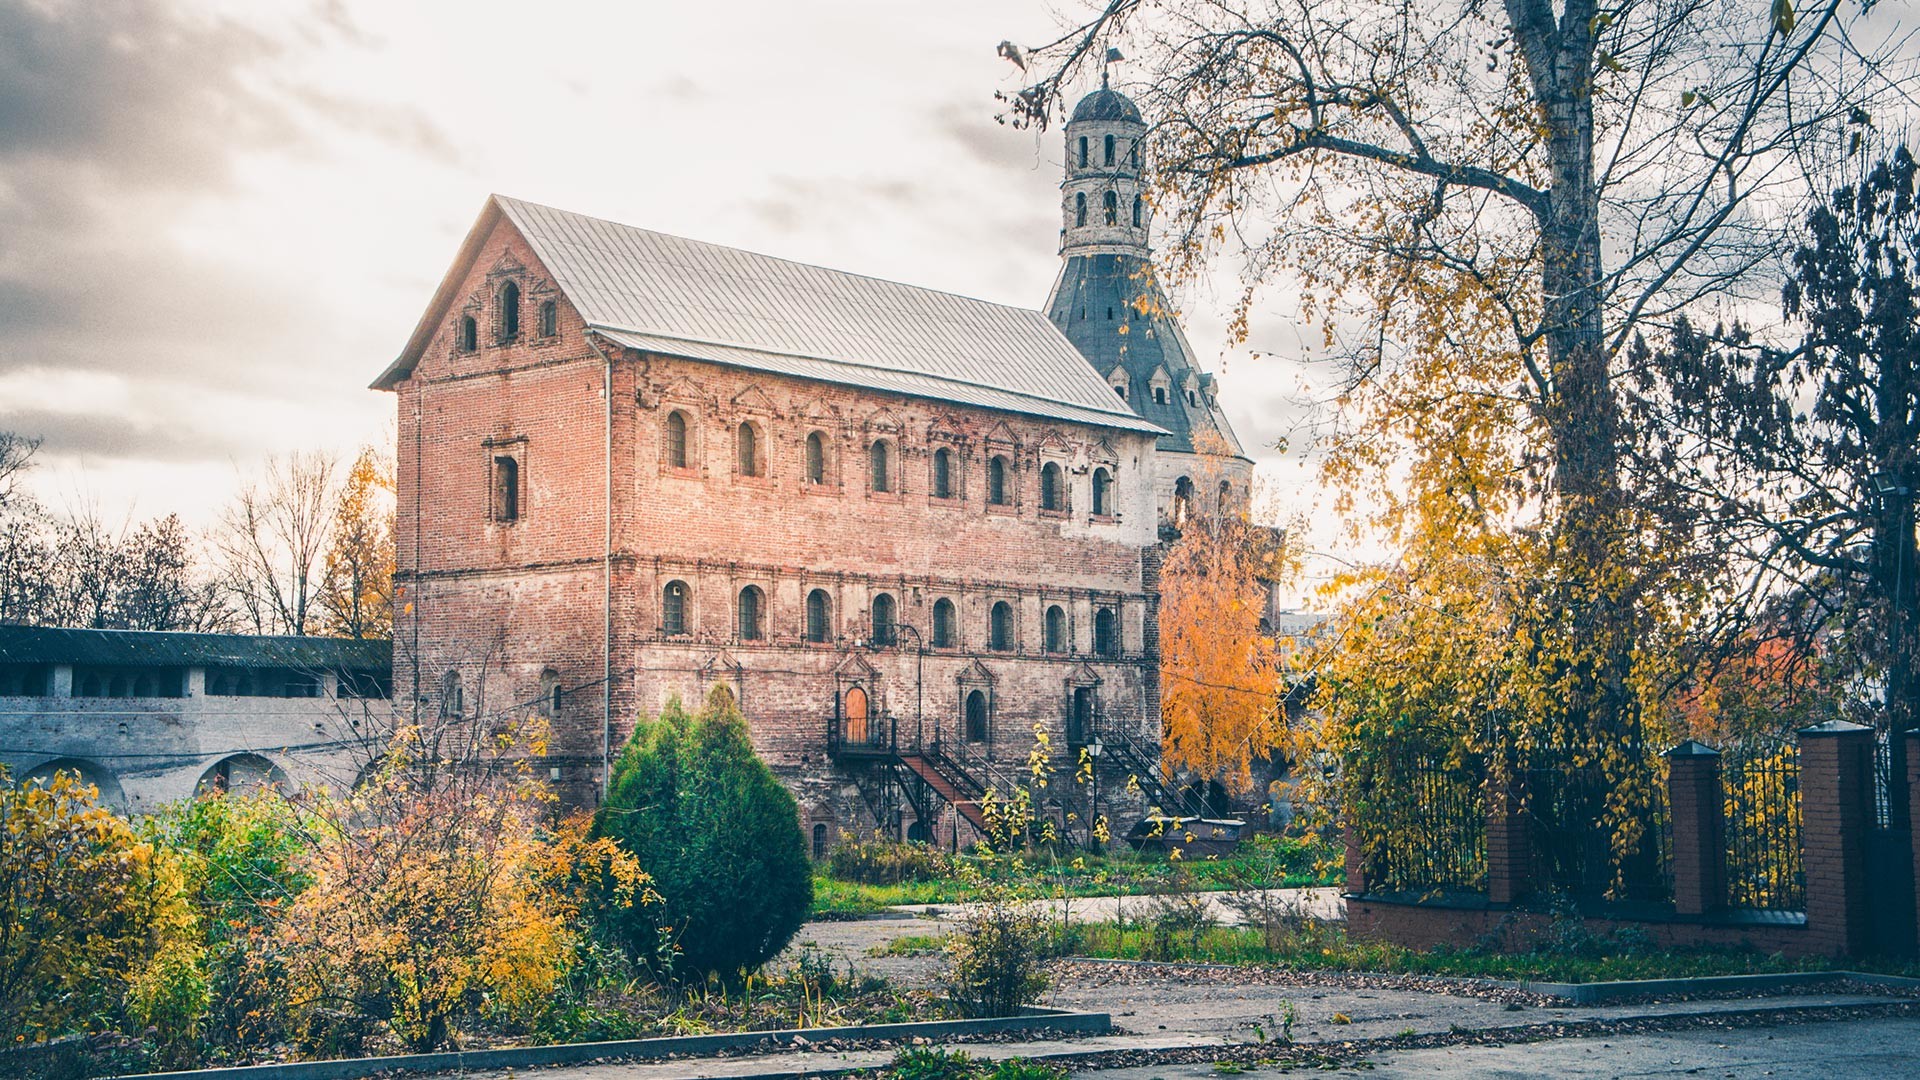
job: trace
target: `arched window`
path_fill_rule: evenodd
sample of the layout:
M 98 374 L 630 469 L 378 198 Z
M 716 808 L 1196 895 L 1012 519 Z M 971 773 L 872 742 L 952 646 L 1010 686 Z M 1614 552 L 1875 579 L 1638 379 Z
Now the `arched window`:
M 516 283 L 509 281 L 502 286 L 499 292 L 499 316 L 500 340 L 504 342 L 518 337 L 520 330 L 520 289 Z
M 1078 139 L 1078 148 L 1077 163 L 1078 167 L 1085 168 L 1089 162 L 1088 147 L 1089 149 L 1089 141 L 1087 137 L 1083 136 Z
M 1075 200 L 1075 226 L 1086 226 L 1087 210 L 1087 204 L 1085 192 L 1076 193 Z
M 1159 405 L 1164 405 L 1168 403 L 1167 388 L 1160 386 L 1155 386 L 1153 389 L 1155 403 Z
M 1104 165 L 1111 166 L 1115 164 L 1115 154 L 1116 144 L 1115 135 L 1107 134 L 1104 138 Z
M 828 844 L 828 826 L 823 823 L 815 823 L 811 829 L 813 859 L 818 860 L 826 859 L 829 853 Z
M 805 441 L 804 459 L 805 478 L 807 483 L 817 485 L 825 483 L 825 454 L 824 439 L 821 432 L 810 432 Z
M 965 727 L 964 734 L 966 742 L 975 743 L 986 742 L 988 735 L 988 705 L 985 691 L 976 689 L 969 692 L 965 700 Z
M 1129 163 L 1133 168 L 1138 168 L 1140 164 L 1139 141 L 1136 139 L 1129 141 L 1129 152 L 1128 150 Z
M 1116 225 L 1118 218 L 1118 197 L 1114 191 L 1110 190 L 1104 193 L 1103 200 L 1104 220 L 1106 225 Z
M 666 460 L 668 466 L 674 468 L 687 468 L 689 463 L 688 454 L 688 422 L 685 414 L 677 409 L 667 415 L 664 426 L 664 437 Z
M 890 473 L 890 459 L 889 444 L 884 440 L 875 440 L 870 447 L 871 485 L 873 492 L 887 492 L 891 490 Z
M 1119 641 L 1117 617 L 1113 609 L 1104 607 L 1096 611 L 1094 630 L 1094 649 L 1098 655 L 1111 657 L 1119 654 Z
M 539 308 L 539 332 L 541 336 L 546 337 L 556 336 L 558 332 L 557 306 L 554 300 L 547 300 L 542 302 Z
M 550 719 L 558 717 L 560 712 L 563 692 L 561 688 L 558 672 L 549 667 L 541 674 L 536 705 L 539 715 Z
M 990 459 L 988 467 L 988 502 L 993 505 L 1007 505 L 1009 501 L 1007 470 L 1007 462 L 1005 457 L 997 455 Z
M 1114 383 L 1113 388 L 1120 399 L 1126 400 L 1127 394 L 1126 385 L 1123 383 Z
M 737 430 L 738 468 L 741 476 L 760 476 L 760 460 L 757 433 L 751 422 L 742 421 Z
M 943 448 L 936 451 L 933 457 L 932 476 L 932 495 L 938 498 L 952 498 L 952 456 L 949 450 Z
M 518 519 L 518 500 L 520 487 L 517 460 L 509 455 L 498 455 L 494 459 L 493 517 L 498 522 L 512 522 Z
M 1005 601 L 995 602 L 990 611 L 989 628 L 989 649 L 996 651 L 1011 651 L 1013 647 L 1013 611 L 1011 605 Z
M 806 602 L 806 621 L 805 636 L 807 641 L 815 643 L 825 643 L 831 641 L 831 607 L 829 598 L 825 590 L 815 589 L 808 594 Z
M 1050 653 L 1067 653 L 1067 625 L 1065 611 L 1058 605 L 1051 605 L 1046 612 L 1044 626 L 1044 649 Z
M 1142 226 L 1143 220 L 1143 201 L 1141 195 L 1135 195 L 1132 202 L 1132 225 L 1137 228 Z
M 1092 481 L 1092 514 L 1097 515 L 1108 515 L 1112 514 L 1111 499 L 1111 475 L 1106 468 L 1101 467 L 1094 470 Z
M 937 599 L 933 608 L 932 639 L 931 646 L 937 648 L 953 648 L 956 644 L 956 609 L 952 601 L 945 598 Z
M 1193 486 L 1189 477 L 1182 476 L 1177 478 L 1174 488 L 1174 502 L 1171 510 L 1175 526 L 1184 524 L 1191 511 L 1191 501 Z
M 896 602 L 890 594 L 880 593 L 873 598 L 871 614 L 872 618 L 871 635 L 873 644 L 877 646 L 890 646 L 896 643 Z
M 464 352 L 472 352 L 477 350 L 477 321 L 471 316 L 464 316 L 459 320 L 458 339 L 458 348 Z
M 757 586 L 748 585 L 739 592 L 737 609 L 738 617 L 738 637 L 742 640 L 751 641 L 763 639 L 762 625 L 763 621 L 764 599 L 762 592 Z
M 464 695 L 462 679 L 458 670 L 449 670 L 442 678 L 439 711 L 441 719 L 457 719 L 464 715 Z
M 1057 463 L 1049 462 L 1042 466 L 1040 477 L 1040 489 L 1041 509 L 1049 511 L 1058 511 L 1063 509 L 1064 500 L 1062 496 L 1062 470 Z
M 1218 511 L 1224 515 L 1230 506 L 1232 489 L 1230 481 L 1222 480 L 1219 485 L 1218 502 Z
M 668 582 L 664 587 L 662 594 L 662 632 L 668 636 L 680 636 L 688 633 L 687 607 L 688 589 L 686 583 L 677 580 Z

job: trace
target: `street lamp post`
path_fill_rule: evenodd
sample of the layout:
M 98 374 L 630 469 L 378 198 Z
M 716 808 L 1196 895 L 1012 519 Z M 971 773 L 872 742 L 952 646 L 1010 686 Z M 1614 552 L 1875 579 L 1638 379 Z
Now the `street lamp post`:
M 1098 851 L 1098 839 L 1095 831 L 1099 820 L 1098 802 L 1099 788 L 1099 760 L 1104 751 L 1104 745 L 1096 730 L 1085 748 L 1091 762 L 1091 790 L 1090 813 L 1087 825 L 1089 832 L 1090 848 Z

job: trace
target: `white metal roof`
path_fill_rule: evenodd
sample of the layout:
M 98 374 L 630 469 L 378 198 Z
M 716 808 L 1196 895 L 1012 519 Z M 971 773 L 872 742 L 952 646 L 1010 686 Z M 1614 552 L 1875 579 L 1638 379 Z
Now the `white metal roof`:
M 1044 313 L 824 268 L 645 230 L 497 195 L 491 201 L 519 231 L 589 326 L 629 347 L 826 381 L 1061 419 L 1157 433 L 1159 429 L 1134 414 Z M 378 386 L 408 372 L 425 342 L 424 325 Z M 492 216 L 483 212 L 479 232 Z

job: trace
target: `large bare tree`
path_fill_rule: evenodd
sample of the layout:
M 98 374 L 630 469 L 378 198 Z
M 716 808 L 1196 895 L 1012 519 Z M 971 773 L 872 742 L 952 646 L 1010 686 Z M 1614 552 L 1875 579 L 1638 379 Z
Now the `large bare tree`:
M 211 536 L 220 581 L 251 631 L 260 634 L 306 635 L 319 629 L 317 597 L 321 586 L 320 565 L 326 547 L 334 509 L 334 459 L 320 452 L 300 452 L 270 459 L 259 477 L 243 480 L 232 502 L 223 511 Z

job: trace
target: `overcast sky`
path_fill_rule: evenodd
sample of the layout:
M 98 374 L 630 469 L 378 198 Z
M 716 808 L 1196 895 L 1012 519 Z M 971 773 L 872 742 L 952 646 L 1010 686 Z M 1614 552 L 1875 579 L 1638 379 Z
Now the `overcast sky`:
M 996 42 L 1046 40 L 1055 18 L 1042 0 L 630 3 L 547 0 L 539 3 L 181 0 L 0 0 L 0 427 L 45 437 L 36 491 L 53 504 L 93 501 L 113 519 L 173 512 L 204 526 L 244 471 L 271 454 L 384 439 L 393 399 L 364 388 L 400 349 L 488 192 L 495 191 L 640 226 L 1022 306 L 1041 307 L 1057 268 L 1059 137 L 997 126 L 992 92 L 1015 84 Z M 1298 375 L 1285 364 L 1222 353 L 1224 298 L 1185 297 L 1188 330 L 1207 367 L 1225 370 L 1225 402 L 1244 443 L 1294 487 L 1304 472 L 1268 449 L 1292 420 Z M 1272 347 L 1298 339 L 1287 318 L 1261 328 Z

